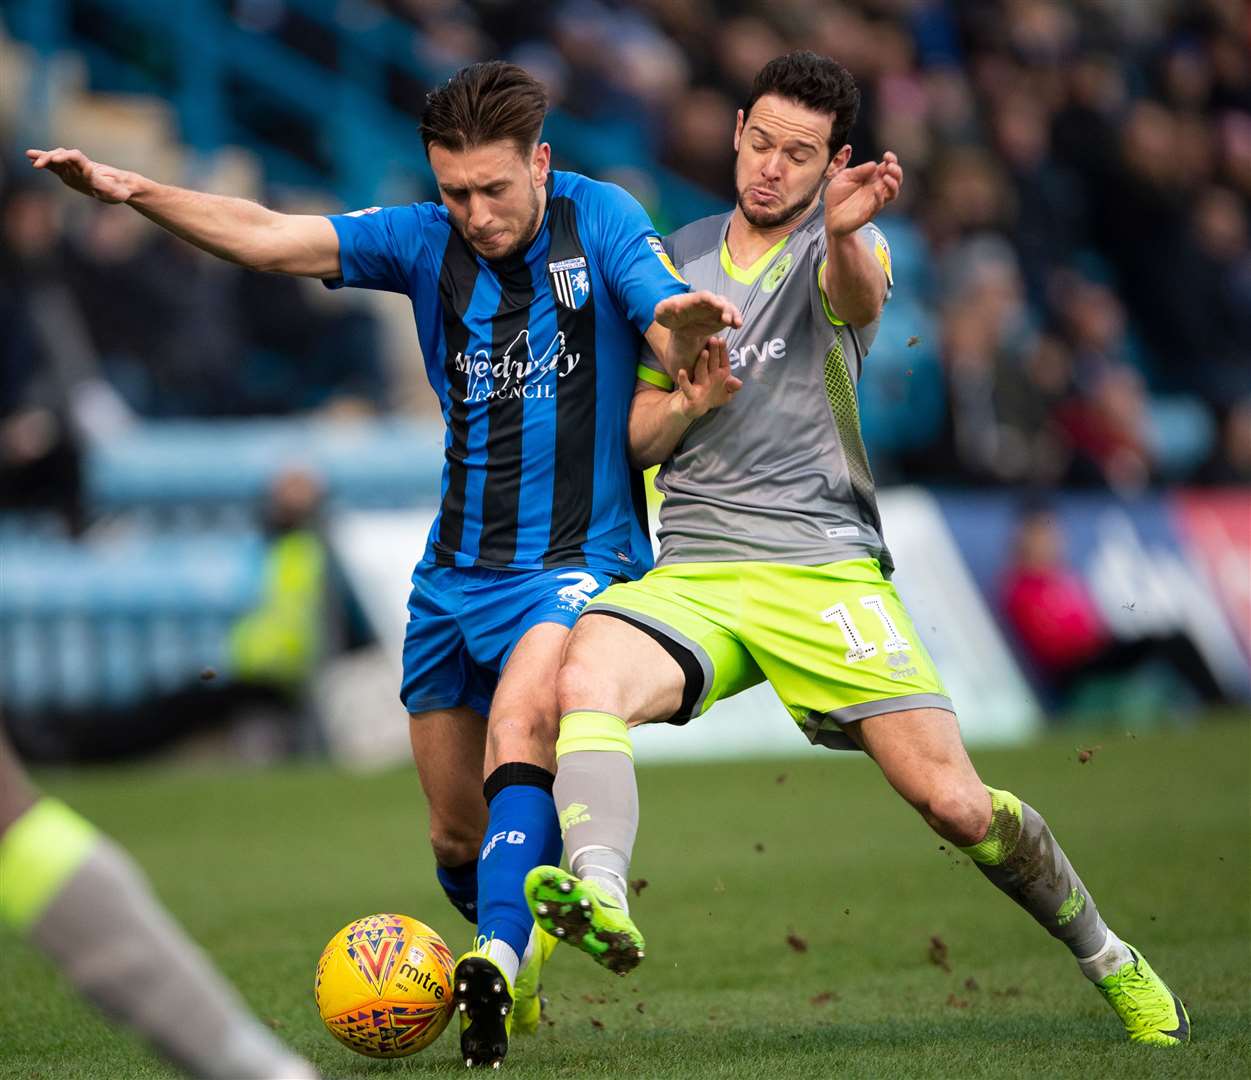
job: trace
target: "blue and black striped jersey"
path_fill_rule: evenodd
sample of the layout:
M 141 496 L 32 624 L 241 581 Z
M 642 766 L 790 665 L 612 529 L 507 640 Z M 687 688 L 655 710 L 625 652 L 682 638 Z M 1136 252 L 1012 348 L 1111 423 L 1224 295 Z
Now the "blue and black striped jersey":
M 433 524 L 425 558 L 441 565 L 526 570 L 579 564 L 636 577 L 652 565 L 639 477 L 627 463 L 627 424 L 641 341 L 658 301 L 688 289 L 673 270 L 644 209 L 623 189 L 572 173 L 554 171 L 549 178 L 547 210 L 539 232 L 525 252 L 505 261 L 478 257 L 450 224 L 445 207 L 430 202 L 330 217 L 340 241 L 341 284 L 401 292 L 411 298 L 428 378 L 438 395 L 447 427 L 440 513 Z

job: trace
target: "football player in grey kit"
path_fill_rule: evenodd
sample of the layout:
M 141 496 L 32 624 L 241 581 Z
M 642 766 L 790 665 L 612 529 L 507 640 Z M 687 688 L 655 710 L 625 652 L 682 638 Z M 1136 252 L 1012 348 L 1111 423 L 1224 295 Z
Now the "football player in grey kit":
M 890 783 L 940 835 L 966 852 L 986 877 L 1068 947 L 1136 1041 L 1177 1046 L 1190 1038 L 1185 1008 L 1140 954 L 1111 931 L 1042 817 L 1014 794 L 984 786 L 965 751 L 951 701 L 894 587 L 857 412 L 855 387 L 892 288 L 889 246 L 872 218 L 898 194 L 904 175 L 894 154 L 850 168 L 847 139 L 858 105 L 858 90 L 842 65 L 811 53 L 794 53 L 772 60 L 758 75 L 735 132 L 737 208 L 681 229 L 664 243 L 679 271 L 694 287 L 724 293 L 743 313 L 742 328 L 710 342 L 693 375 L 678 371 L 676 390 L 654 360 L 644 359 L 630 428 L 638 465 L 666 461 L 660 473 L 660 559 L 644 579 L 612 586 L 592 600 L 575 626 L 556 685 L 561 717 L 555 797 L 572 873 L 540 866 L 527 876 L 527 898 L 540 926 L 623 974 L 643 959 L 643 937 L 629 916 L 625 886 L 639 815 L 628 727 L 697 716 L 715 701 L 767 679 L 812 743 L 868 752 Z

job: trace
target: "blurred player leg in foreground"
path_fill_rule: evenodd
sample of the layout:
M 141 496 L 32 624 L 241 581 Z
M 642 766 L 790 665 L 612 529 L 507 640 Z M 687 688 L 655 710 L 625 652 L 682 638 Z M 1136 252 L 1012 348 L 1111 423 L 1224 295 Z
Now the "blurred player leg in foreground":
M 314 1068 L 280 1043 L 248 1011 L 240 999 L 157 901 L 141 872 L 123 850 L 68 807 L 35 791 L 5 740 L 0 735 L 0 918 L 39 947 L 87 999 L 149 1040 L 170 1061 L 193 1076 L 224 1080 L 259 1080 L 316 1078 Z

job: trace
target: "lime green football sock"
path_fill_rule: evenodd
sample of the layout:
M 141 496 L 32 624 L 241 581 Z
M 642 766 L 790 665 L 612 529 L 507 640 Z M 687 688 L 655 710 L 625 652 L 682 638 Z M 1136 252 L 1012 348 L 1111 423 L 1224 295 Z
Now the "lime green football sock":
M 557 749 L 557 776 L 553 791 L 571 872 L 580 878 L 595 880 L 625 909 L 629 864 L 640 818 L 631 744 L 626 721 L 612 714 L 590 710 L 570 712 L 562 716 Z
M 153 896 L 143 875 L 124 851 L 64 804 L 44 797 L 17 819 L 0 838 L 0 919 L 29 937 L 88 999 L 150 1040 L 165 1056 L 194 1077 L 243 1080 L 273 1077 L 315 1078 L 312 1067 L 284 1047 L 248 1013 L 242 1002 Z

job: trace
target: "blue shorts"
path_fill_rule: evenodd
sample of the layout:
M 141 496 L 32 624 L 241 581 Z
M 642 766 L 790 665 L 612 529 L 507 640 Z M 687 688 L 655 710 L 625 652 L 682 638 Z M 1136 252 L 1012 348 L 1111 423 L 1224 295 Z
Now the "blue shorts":
M 442 567 L 423 561 L 414 569 L 403 655 L 402 703 L 410 713 L 467 705 L 486 717 L 501 671 L 519 640 L 533 626 L 550 622 L 571 628 L 587 601 L 621 577 L 583 567 L 567 567 L 536 571 L 505 571 L 477 568 Z

